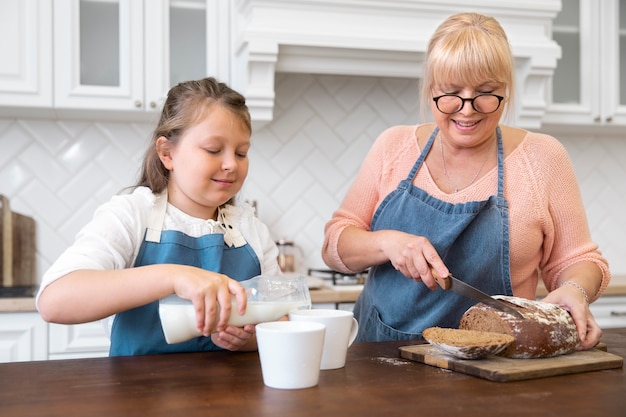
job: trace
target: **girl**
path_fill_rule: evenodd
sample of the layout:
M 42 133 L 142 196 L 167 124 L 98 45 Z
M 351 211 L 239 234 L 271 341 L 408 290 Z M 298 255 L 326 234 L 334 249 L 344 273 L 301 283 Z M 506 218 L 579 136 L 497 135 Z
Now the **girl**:
M 88 322 L 112 316 L 110 356 L 213 350 L 219 349 L 240 350 L 256 349 L 253 324 L 239 328 L 227 325 L 231 307 L 231 295 L 235 295 L 240 314 L 246 310 L 246 296 L 239 282 L 260 274 L 280 274 L 277 259 L 278 252 L 266 226 L 255 217 L 251 206 L 233 206 L 233 198 L 241 188 L 248 172 L 251 129 L 250 115 L 243 96 L 211 77 L 200 80 L 181 83 L 170 90 L 159 121 L 144 159 L 140 179 L 130 194 L 115 196 L 96 210 L 94 217 L 79 233 L 74 244 L 66 250 L 44 275 L 37 299 L 38 310 L 46 321 L 67 324 Z M 165 342 L 158 316 L 158 300 L 173 293 L 194 303 L 197 329 L 205 335 L 183 343 L 170 345 Z

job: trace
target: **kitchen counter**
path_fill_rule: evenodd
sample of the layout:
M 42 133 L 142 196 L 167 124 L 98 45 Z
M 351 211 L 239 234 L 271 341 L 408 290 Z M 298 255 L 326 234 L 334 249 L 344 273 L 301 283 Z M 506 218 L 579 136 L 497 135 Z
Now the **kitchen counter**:
M 364 285 L 337 285 L 335 286 L 324 286 L 320 288 L 310 290 L 310 295 L 312 303 L 354 303 L 362 291 Z
M 399 358 L 398 348 L 411 342 L 380 342 L 376 343 L 355 343 L 349 349 L 345 368 L 321 372 L 318 386 L 300 390 L 278 390 L 267 387 L 263 384 L 258 352 L 217 352 L 31 362 L 0 364 L 0 375 L 11 375 L 0 379 L 0 413 L 3 417 L 24 416 L 164 416 L 184 415 L 188 417 L 213 415 L 254 416 L 285 416 L 408 415 L 449 416 L 462 414 L 468 416 L 528 416 L 549 415 L 574 417 L 591 415 L 608 416 L 623 416 L 626 409 L 626 372 L 623 368 L 504 383 L 495 382 Z M 611 353 L 626 357 L 626 328 L 606 331 L 602 339 Z
M 0 313 L 28 312 L 32 312 L 37 311 L 35 305 L 35 301 L 34 297 L 20 297 L 18 298 L 0 298 Z
M 318 289 L 310 289 L 311 299 L 313 303 L 354 303 L 363 289 L 363 285 L 338 285 L 336 286 L 323 286 Z M 36 311 L 34 298 L 28 297 L 22 298 L 0 298 L 0 312 L 17 312 Z M 612 277 L 611 282 L 604 293 L 603 296 L 622 296 L 626 295 L 626 275 L 617 275 Z M 537 288 L 537 297 L 544 297 L 548 292 L 542 284 Z

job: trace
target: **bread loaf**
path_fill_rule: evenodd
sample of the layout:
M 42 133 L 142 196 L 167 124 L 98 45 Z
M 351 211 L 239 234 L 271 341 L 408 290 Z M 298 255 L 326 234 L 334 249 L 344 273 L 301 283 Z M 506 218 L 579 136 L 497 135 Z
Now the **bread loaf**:
M 459 329 L 494 332 L 508 334 L 515 338 L 514 342 L 502 351 L 499 355 L 514 358 L 539 358 L 556 356 L 573 352 L 579 342 L 577 330 L 572 318 L 566 310 L 556 305 L 543 302 L 508 296 L 494 296 L 509 304 L 523 315 L 525 319 L 520 319 L 480 302 L 467 310 L 462 317 L 459 325 Z

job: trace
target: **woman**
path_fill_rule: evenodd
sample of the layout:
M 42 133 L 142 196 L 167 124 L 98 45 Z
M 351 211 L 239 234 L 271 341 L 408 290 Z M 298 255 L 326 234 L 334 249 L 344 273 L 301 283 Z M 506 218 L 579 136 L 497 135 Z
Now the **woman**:
M 590 238 L 586 217 L 572 165 L 564 148 L 552 137 L 499 124 L 506 105 L 512 105 L 514 65 L 506 33 L 495 19 L 474 13 L 453 15 L 441 24 L 430 41 L 427 53 L 422 95 L 423 108 L 431 108 L 435 123 L 415 126 L 395 126 L 382 133 L 370 150 L 341 206 L 326 225 L 322 257 L 330 268 L 346 272 L 371 268 L 365 287 L 355 306 L 355 313 L 360 325 L 358 341 L 419 339 L 423 329 L 433 326 L 457 327 L 461 316 L 474 302 L 450 291 L 438 291 L 432 270 L 441 276 L 453 275 L 490 294 L 505 294 L 534 299 L 538 280 L 542 279 L 550 292 L 544 301 L 560 304 L 571 312 L 580 336 L 580 349 L 590 348 L 598 342 L 601 332 L 587 305 L 601 295 L 610 278 L 607 264 Z
M 88 322 L 113 316 L 110 352 L 112 356 L 227 349 L 232 350 L 256 350 L 255 328 L 251 323 L 241 327 L 227 325 L 231 309 L 231 295 L 236 297 L 239 313 L 244 314 L 247 296 L 239 282 L 263 273 L 273 275 L 281 273 L 277 261 L 278 251 L 265 225 L 260 222 L 249 205 L 237 206 L 233 202 L 248 174 L 251 127 L 249 112 L 243 96 L 213 78 L 181 83 L 171 89 L 144 159 L 140 178 L 131 194 L 115 196 L 96 210 L 94 217 L 79 233 L 73 245 L 66 250 L 44 275 L 37 299 L 38 308 L 44 320 L 66 324 Z M 197 328 L 204 336 L 176 344 L 166 344 L 158 314 L 158 300 L 173 293 L 193 302 Z

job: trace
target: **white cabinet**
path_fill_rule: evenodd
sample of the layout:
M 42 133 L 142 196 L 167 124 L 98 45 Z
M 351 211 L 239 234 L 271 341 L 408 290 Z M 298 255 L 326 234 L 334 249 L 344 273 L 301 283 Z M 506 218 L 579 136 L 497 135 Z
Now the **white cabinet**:
M 55 30 L 54 53 L 55 81 L 54 106 L 59 109 L 118 110 L 140 112 L 160 110 L 170 87 L 181 81 L 213 75 L 228 83 L 230 69 L 219 64 L 230 59 L 214 55 L 220 51 L 229 54 L 229 37 L 217 36 L 229 24 L 230 4 L 228 0 L 55 0 L 54 5 L 54 24 Z
M 37 360 L 46 360 L 48 357 L 48 330 L 47 325 L 36 312 L 25 312 L 21 313 L 0 313 L 0 362 L 32 361 Z
M 562 47 L 562 56 L 557 65 L 552 82 L 552 94 L 544 122 L 550 124 L 605 126 L 616 125 L 626 125 L 626 0 L 568 0 L 562 2 L 562 10 L 556 17 L 553 27 L 553 38 Z
M 49 352 L 48 359 L 68 359 L 90 357 L 101 357 L 108 356 L 110 340 L 101 321 L 74 325 L 49 324 Z
M 66 0 L 54 2 L 54 16 L 55 38 L 54 44 L 55 88 L 55 107 L 61 108 L 106 109 L 144 109 L 143 79 L 144 70 L 143 45 L 143 1 L 129 0 L 104 1 L 90 0 Z
M 600 327 L 604 329 L 611 328 L 626 328 L 626 296 L 603 296 L 589 306 L 594 316 Z
M 52 0 L 1 0 L 0 9 L 0 106 L 6 106 L 39 108 L 52 107 Z

